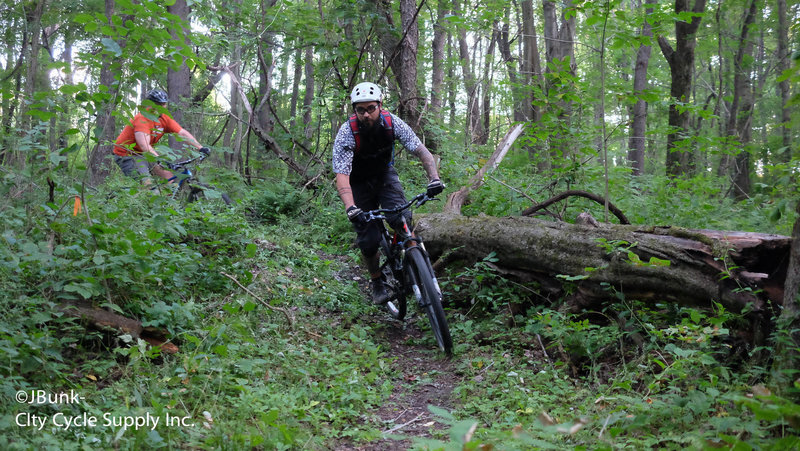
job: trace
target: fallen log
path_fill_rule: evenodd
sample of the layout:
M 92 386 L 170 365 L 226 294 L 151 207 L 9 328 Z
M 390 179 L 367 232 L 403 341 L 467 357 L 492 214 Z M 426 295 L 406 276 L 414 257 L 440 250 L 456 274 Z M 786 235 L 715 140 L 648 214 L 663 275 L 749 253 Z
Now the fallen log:
M 607 224 L 596 226 L 543 221 L 532 217 L 470 217 L 440 213 L 419 215 L 415 229 L 425 238 L 426 246 L 433 258 L 448 252 L 448 260 L 459 259 L 474 263 L 495 252 L 499 269 L 520 279 L 541 282 L 542 289 L 558 296 L 571 292 L 567 299 L 577 308 L 586 308 L 616 298 L 615 292 L 622 292 L 627 299 L 658 302 L 673 302 L 687 305 L 710 306 L 713 300 L 733 311 L 767 312 L 769 302 L 781 304 L 791 241 L 790 237 L 769 234 Z
M 140 321 L 94 306 L 84 301 L 64 301 L 59 305 L 58 309 L 68 315 L 80 318 L 86 321 L 93 327 L 99 330 L 131 335 L 134 339 L 140 338 L 152 346 L 159 347 L 165 354 L 176 354 L 180 349 L 174 344 L 165 339 L 166 332 L 154 327 L 144 327 Z

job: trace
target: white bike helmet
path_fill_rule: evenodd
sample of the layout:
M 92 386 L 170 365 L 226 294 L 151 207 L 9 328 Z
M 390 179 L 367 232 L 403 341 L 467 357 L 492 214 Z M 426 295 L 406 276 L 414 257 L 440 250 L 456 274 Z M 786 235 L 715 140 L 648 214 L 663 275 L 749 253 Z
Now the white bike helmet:
M 373 101 L 380 102 L 382 101 L 382 93 L 380 89 L 376 84 L 369 82 L 362 82 L 355 86 L 350 96 L 352 104 L 363 102 L 369 102 Z

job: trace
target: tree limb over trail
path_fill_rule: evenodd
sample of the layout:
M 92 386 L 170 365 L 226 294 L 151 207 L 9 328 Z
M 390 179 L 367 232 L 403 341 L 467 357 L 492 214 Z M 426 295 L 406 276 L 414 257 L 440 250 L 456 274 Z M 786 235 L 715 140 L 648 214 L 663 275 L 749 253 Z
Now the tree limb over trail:
M 781 305 L 791 242 L 791 237 L 768 234 L 606 224 L 596 227 L 548 221 L 527 217 L 470 217 L 441 213 L 418 216 L 416 229 L 426 240 L 426 245 L 433 257 L 449 252 L 448 259 L 461 259 L 470 262 L 480 261 L 494 251 L 498 260 L 496 264 L 501 273 L 526 281 L 537 281 L 548 295 L 565 296 L 575 308 L 587 308 L 616 298 L 616 292 L 621 292 L 629 299 L 707 306 L 716 301 L 733 311 L 767 312 L 769 302 Z

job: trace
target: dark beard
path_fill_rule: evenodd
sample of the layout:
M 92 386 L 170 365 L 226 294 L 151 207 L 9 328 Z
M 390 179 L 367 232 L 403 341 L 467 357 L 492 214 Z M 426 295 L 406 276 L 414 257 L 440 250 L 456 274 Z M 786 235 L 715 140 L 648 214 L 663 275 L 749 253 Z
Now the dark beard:
M 366 126 L 363 122 L 359 122 L 359 133 L 361 134 L 363 146 L 368 149 L 374 149 L 383 137 L 384 133 L 380 118 L 374 122 L 372 126 Z

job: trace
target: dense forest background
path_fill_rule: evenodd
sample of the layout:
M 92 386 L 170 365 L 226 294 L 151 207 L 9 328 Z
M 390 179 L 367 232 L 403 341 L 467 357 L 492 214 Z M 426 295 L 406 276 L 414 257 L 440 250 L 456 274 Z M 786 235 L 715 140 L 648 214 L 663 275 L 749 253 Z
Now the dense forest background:
M 4 397 L 21 390 L 77 390 L 91 400 L 79 405 L 6 405 L 0 426 L 2 447 L 83 445 L 114 447 L 169 446 L 345 449 L 387 438 L 387 418 L 374 413 L 400 384 L 435 379 L 443 370 L 392 380 L 393 357 L 381 340 L 383 317 L 364 303 L 356 273 L 346 272 L 360 262 L 332 183 L 330 158 L 333 136 L 351 111 L 348 94 L 356 82 L 373 81 L 386 89 L 385 107 L 407 121 L 437 157 L 443 179 L 452 190 L 469 184 L 511 130 L 521 123 L 522 132 L 503 161 L 486 175 L 460 211 L 464 215 L 511 216 L 569 189 L 591 193 L 605 200 L 570 199 L 546 211 L 551 220 L 571 221 L 584 210 L 609 223 L 608 203 L 618 206 L 633 223 L 792 235 L 798 196 L 800 4 L 794 0 L 554 1 L 343 0 L 65 1 L 32 0 L 0 5 L 4 50 L 0 57 L 0 165 L 3 181 L 2 303 L 0 335 Z M 773 308 L 767 341 L 748 336 L 748 311 L 727 311 L 712 299 L 702 306 L 643 303 L 615 291 L 618 303 L 598 312 L 569 312 L 560 301 L 540 295 L 539 287 L 506 278 L 488 256 L 477 263 L 446 268 L 440 276 L 457 344 L 455 362 L 446 368 L 461 381 L 432 413 L 445 428 L 416 431 L 403 445 L 432 448 L 493 443 L 507 447 L 797 447 L 798 407 L 796 279 L 787 276 L 789 298 Z M 141 189 L 112 163 L 111 145 L 151 87 L 169 91 L 171 115 L 214 152 L 199 170 L 238 201 L 229 209 L 211 202 L 185 205 Z M 59 411 L 158 415 L 179 410 L 205 424 L 196 428 L 98 428 L 37 430 L 18 424 L 20 411 L 52 416 Z M 135 336 L 90 328 L 61 307 L 84 302 L 166 331 L 181 351 L 168 356 Z M 397 160 L 406 189 L 414 193 L 426 186 L 420 166 L 400 153 Z M 291 327 L 259 302 L 260 296 L 299 315 Z M 158 151 L 174 159 L 190 153 L 173 139 Z M 605 243 L 618 251 L 636 243 Z M 564 274 L 566 282 L 580 281 L 580 274 Z

